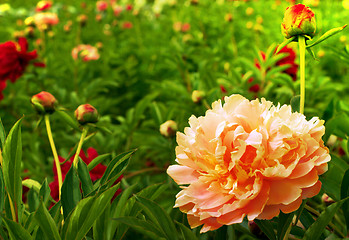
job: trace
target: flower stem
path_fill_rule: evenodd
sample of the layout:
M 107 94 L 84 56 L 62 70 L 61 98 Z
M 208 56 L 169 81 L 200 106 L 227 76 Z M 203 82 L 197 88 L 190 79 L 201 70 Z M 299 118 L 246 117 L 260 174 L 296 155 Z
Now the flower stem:
M 77 149 L 76 153 L 74 157 L 73 164 L 76 169 L 77 167 L 78 161 L 78 157 L 80 153 L 84 140 L 88 132 L 88 126 L 87 126 L 83 128 L 83 132 L 82 132 L 81 136 Z
M 300 59 L 300 113 L 303 114 L 304 112 L 305 94 L 305 46 L 305 37 L 303 36 L 298 36 L 299 47 Z
M 57 152 L 52 135 L 52 133 L 48 114 L 46 114 L 45 117 L 45 121 L 47 133 L 51 147 L 53 154 L 57 172 L 58 181 L 59 191 L 59 199 L 61 199 L 61 195 L 62 179 L 62 173 L 60 164 Z

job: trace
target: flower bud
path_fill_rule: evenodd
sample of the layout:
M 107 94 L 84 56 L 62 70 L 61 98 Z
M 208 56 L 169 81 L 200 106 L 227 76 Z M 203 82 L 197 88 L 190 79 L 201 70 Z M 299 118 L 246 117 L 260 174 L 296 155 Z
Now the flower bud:
M 75 117 L 79 123 L 83 125 L 89 123 L 94 123 L 98 122 L 98 113 L 97 111 L 92 105 L 88 104 L 82 104 L 84 105 L 80 105 L 75 111 Z
M 49 113 L 50 114 L 54 112 L 55 111 L 55 107 L 57 103 L 57 101 L 53 95 L 48 92 L 43 91 L 35 95 L 31 98 L 31 102 L 38 113 L 43 114 Z
M 313 11 L 308 7 L 302 4 L 298 4 L 289 7 L 286 9 L 284 17 L 283 22 L 281 25 L 282 32 L 284 36 L 288 39 L 294 36 L 301 35 L 307 35 L 311 37 L 315 35 L 316 28 L 315 15 Z
M 327 206 L 335 202 L 334 200 L 325 193 L 324 193 L 321 198 L 322 200 L 325 204 Z
M 197 90 L 194 90 L 192 93 L 192 101 L 195 103 L 200 103 L 201 101 L 205 96 L 205 92 Z
M 166 137 L 170 137 L 174 136 L 178 128 L 176 122 L 172 120 L 169 120 L 164 123 L 160 125 L 160 132 L 162 135 Z

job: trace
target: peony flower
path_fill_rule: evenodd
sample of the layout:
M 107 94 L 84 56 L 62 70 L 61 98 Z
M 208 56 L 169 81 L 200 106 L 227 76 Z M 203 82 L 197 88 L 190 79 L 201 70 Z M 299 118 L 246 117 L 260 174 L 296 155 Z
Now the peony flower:
M 123 29 L 131 29 L 133 26 L 132 22 L 127 21 L 123 23 L 122 26 Z
M 39 93 L 33 96 L 32 95 L 31 102 L 36 110 L 40 113 L 44 114 L 48 113 L 52 113 L 55 111 L 55 107 L 57 103 L 57 101 L 54 96 L 51 93 L 43 91 Z
M 75 114 L 75 117 L 80 124 L 94 123 L 98 122 L 99 115 L 98 114 L 97 110 L 92 105 L 88 104 L 84 104 L 79 106 L 78 107 L 75 111 L 74 116 Z
M 108 2 L 104 1 L 97 1 L 96 4 L 97 11 L 101 12 L 105 11 L 108 7 Z
M 55 201 L 59 201 L 59 195 L 58 178 L 55 163 L 53 166 L 54 178 L 54 180 L 49 185 L 51 192 L 51 196 Z M 90 176 L 93 183 L 102 177 L 107 167 L 101 164 L 98 164 L 97 166 L 90 171 Z M 97 151 L 93 148 L 91 148 L 91 147 L 87 149 L 87 157 L 83 151 L 81 151 L 79 155 L 82 160 L 88 165 L 91 161 L 97 157 L 98 155 Z M 70 158 L 70 159 L 63 164 L 61 164 L 62 176 L 63 182 L 65 178 L 65 177 L 69 170 L 72 165 L 75 154 Z M 65 159 L 60 156 L 59 155 L 59 160 L 61 163 L 65 161 Z M 122 177 L 121 175 L 116 181 L 115 183 L 121 181 Z M 115 195 L 119 194 L 122 191 L 119 189 L 116 193 Z
M 308 7 L 302 4 L 298 4 L 289 7 L 286 9 L 283 21 L 281 25 L 282 34 L 288 39 L 294 36 L 301 35 L 307 35 L 311 37 L 315 35 L 316 28 L 315 15 L 313 11 Z
M 37 26 L 40 31 L 46 30 L 50 27 L 59 23 L 59 21 L 58 17 L 56 13 L 46 12 L 38 12 L 40 13 L 36 13 L 33 17 L 35 25 Z
M 72 50 L 72 56 L 74 60 L 78 60 L 76 59 L 80 58 L 84 61 L 98 60 L 100 56 L 98 52 L 97 48 L 94 47 L 90 45 L 80 44 Z
M 179 207 L 182 212 L 187 213 L 189 223 L 193 228 L 202 225 L 201 232 L 217 229 L 223 225 L 228 225 L 242 222 L 245 216 L 250 221 L 256 219 L 271 219 L 279 214 L 280 210 L 285 213 L 290 213 L 298 209 L 303 199 L 313 197 L 319 193 L 321 186 L 318 175 L 322 174 L 327 171 L 327 163 L 330 159 L 330 155 L 321 138 L 325 132 L 324 121 L 315 117 L 308 121 L 302 113 L 292 113 L 290 105 L 273 106 L 272 102 L 263 99 L 250 101 L 240 95 L 233 95 L 225 98 L 225 103 L 222 107 L 220 99 L 212 104 L 212 110 L 208 110 L 205 116 L 197 118 L 193 115 L 189 120 L 190 127 L 185 128 L 183 133 L 177 133 L 176 161 L 179 165 L 173 165 L 168 168 L 167 172 L 177 184 L 184 185 L 176 197 L 175 207 Z
M 39 1 L 36 6 L 36 11 L 38 12 L 46 10 L 48 10 L 50 7 L 51 9 L 52 3 L 51 1 L 47 1 L 43 0 L 44 1 Z

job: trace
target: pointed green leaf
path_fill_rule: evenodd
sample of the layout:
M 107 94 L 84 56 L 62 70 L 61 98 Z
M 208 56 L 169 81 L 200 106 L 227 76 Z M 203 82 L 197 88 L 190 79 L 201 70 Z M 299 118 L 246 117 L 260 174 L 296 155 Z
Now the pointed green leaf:
M 99 164 L 105 161 L 105 160 L 110 158 L 111 154 L 102 154 L 104 155 L 100 155 L 95 158 L 89 163 L 87 167 L 88 167 L 88 170 L 89 172 L 95 167 Z
M 140 232 L 141 233 L 145 234 L 152 238 L 156 240 L 165 239 L 169 239 L 158 227 L 144 220 L 141 220 L 137 218 L 133 217 L 123 217 L 114 219 L 112 219 L 121 222 L 128 225 L 132 228 Z
M 325 209 L 320 215 L 314 223 L 309 227 L 305 233 L 303 240 L 315 240 L 319 239 L 322 233 L 333 217 L 337 211 L 345 201 L 347 201 L 349 198 L 347 198 L 332 204 Z
M 28 191 L 27 198 L 27 200 L 29 208 L 29 212 L 34 212 L 37 208 L 40 202 L 38 194 L 38 192 L 32 188 Z
M 259 227 L 266 236 L 271 240 L 275 240 L 277 239 L 275 234 L 273 226 L 270 221 L 266 220 L 259 220 L 255 219 L 254 221 Z
M 136 150 L 130 150 L 130 151 L 120 154 L 113 159 L 108 165 L 106 170 L 103 175 L 100 181 L 101 186 L 108 182 L 114 183 L 115 180 L 125 171 L 128 164 L 130 158 L 135 151 Z
M 68 172 L 62 185 L 61 194 L 61 202 L 63 210 L 64 219 L 66 219 L 69 214 L 75 207 L 80 200 L 81 200 L 80 185 L 79 179 L 77 175 L 76 171 L 72 165 Z
M 6 137 L 6 133 L 4 127 L 2 123 L 2 121 L 0 118 L 0 138 L 2 146 L 3 149 L 4 146 Z
M 31 240 L 32 238 L 30 234 L 19 224 L 18 223 L 13 221 L 6 218 L 2 218 L 10 235 L 10 239 L 21 240 Z
M 22 118 L 15 123 L 15 124 L 10 131 L 6 139 L 3 151 L 3 165 L 2 163 L 4 182 L 7 190 L 10 196 L 12 201 L 17 209 L 20 205 L 22 200 L 22 182 L 20 177 L 21 171 L 22 150 L 21 129 L 21 124 Z
M 63 120 L 70 126 L 74 129 L 80 132 L 82 131 L 79 127 L 79 126 L 76 120 L 73 118 L 67 113 L 63 110 L 57 110 L 56 112 L 59 117 Z
M 174 224 L 173 221 L 167 212 L 159 205 L 153 201 L 142 197 L 138 197 L 136 196 L 137 201 L 140 203 L 144 211 L 151 220 L 155 223 L 163 230 L 166 235 L 168 239 L 178 239 L 177 234 L 177 232 Z
M 4 206 L 5 200 L 5 186 L 4 181 L 2 168 L 0 166 L 0 212 L 2 212 Z
M 197 240 L 198 239 L 194 233 L 193 234 L 192 230 L 187 227 L 183 224 L 179 222 L 175 221 L 175 222 L 180 228 L 182 233 L 183 239 Z
M 89 194 L 89 193 L 93 191 L 93 184 L 87 167 L 86 163 L 82 161 L 80 157 L 79 158 L 77 170 L 78 170 L 78 175 L 81 182 L 81 185 L 84 197 L 85 196 Z
M 44 205 L 41 201 L 37 210 L 34 215 L 37 222 L 41 229 L 45 235 L 47 239 L 58 240 L 60 240 L 61 239 L 59 235 L 58 229 L 54 221 L 49 212 Z
M 330 37 L 342 31 L 347 25 L 346 23 L 344 26 L 340 27 L 334 28 L 330 30 L 325 33 L 318 39 L 314 42 L 306 46 L 308 48 L 312 47 L 320 43 Z
M 296 37 L 294 36 L 288 39 L 285 39 L 278 47 L 275 53 L 275 54 L 279 54 L 277 53 L 284 47 L 290 43 L 295 40 Z
M 349 197 L 349 169 L 345 172 L 341 185 L 341 199 L 345 199 L 345 198 Z M 342 206 L 343 214 L 345 218 L 347 229 L 349 229 L 349 201 L 345 201 Z
M 287 232 L 289 228 L 292 223 L 293 218 L 294 214 L 294 212 L 287 214 L 282 213 L 284 212 L 280 212 L 279 217 L 278 223 L 277 234 L 278 240 L 283 240 L 285 235 Z
M 47 202 L 50 196 L 50 191 L 51 191 L 47 182 L 47 181 L 46 177 L 45 179 L 41 186 L 39 193 L 39 195 L 42 201 L 45 203 Z

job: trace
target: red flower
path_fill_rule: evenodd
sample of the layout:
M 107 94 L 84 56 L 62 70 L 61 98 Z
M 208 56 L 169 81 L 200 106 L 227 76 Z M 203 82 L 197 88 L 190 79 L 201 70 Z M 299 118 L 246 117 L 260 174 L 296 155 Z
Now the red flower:
M 0 45 L 0 81 L 4 81 L 9 79 L 14 82 L 23 74 L 26 68 L 31 61 L 37 58 L 37 54 L 36 50 L 30 51 L 32 52 L 27 52 L 28 48 L 28 44 L 26 38 L 21 37 L 18 39 L 18 43 L 11 41 L 6 42 Z
M 59 193 L 58 180 L 57 171 L 54 163 L 53 167 L 54 177 L 54 181 L 49 184 L 49 186 L 51 190 L 51 197 L 56 201 L 60 200 L 59 199 Z M 97 166 L 90 171 L 90 175 L 92 182 L 96 181 L 102 177 L 107 167 L 105 165 L 99 164 Z M 88 165 L 91 161 L 97 157 L 98 155 L 97 151 L 93 148 L 91 147 L 87 149 L 87 157 L 83 151 L 81 151 L 79 155 L 84 162 Z M 62 176 L 62 180 L 64 181 L 65 177 L 69 170 L 72 165 L 75 154 L 68 160 L 68 161 L 61 165 Z M 59 161 L 64 163 L 65 159 L 59 156 Z M 122 176 L 121 176 L 115 181 L 118 182 L 121 180 Z M 119 189 L 116 193 L 115 195 L 119 194 L 122 191 Z

